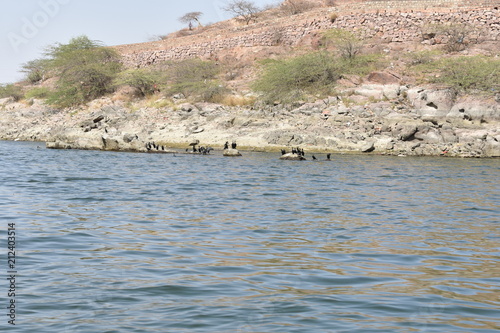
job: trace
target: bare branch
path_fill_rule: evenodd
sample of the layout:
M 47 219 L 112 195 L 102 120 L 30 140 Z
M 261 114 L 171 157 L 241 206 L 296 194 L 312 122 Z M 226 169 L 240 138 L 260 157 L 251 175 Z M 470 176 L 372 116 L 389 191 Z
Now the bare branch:
M 240 17 L 246 22 L 247 26 L 251 21 L 256 19 L 260 10 L 253 2 L 244 0 L 234 0 L 229 2 L 226 6 L 221 9 L 232 14 L 236 17 Z

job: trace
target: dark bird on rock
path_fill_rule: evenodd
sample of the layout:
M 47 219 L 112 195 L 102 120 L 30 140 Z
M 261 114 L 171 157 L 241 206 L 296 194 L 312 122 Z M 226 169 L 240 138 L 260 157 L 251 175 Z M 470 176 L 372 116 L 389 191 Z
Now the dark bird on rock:
M 236 149 L 237 145 L 235 141 L 233 141 L 231 145 L 232 149 Z
M 327 154 L 327 159 L 328 161 L 331 160 L 331 158 L 330 160 L 331 154 Z
M 224 145 L 224 148 L 222 149 L 226 150 L 229 149 L 229 143 L 227 140 Z
M 195 146 L 199 144 L 199 140 L 195 140 L 188 145 L 190 146 Z
M 286 154 L 286 150 L 285 149 L 281 149 L 281 154 L 284 155 Z
M 313 155 L 312 154 L 312 159 L 315 160 L 317 160 L 317 158 Z

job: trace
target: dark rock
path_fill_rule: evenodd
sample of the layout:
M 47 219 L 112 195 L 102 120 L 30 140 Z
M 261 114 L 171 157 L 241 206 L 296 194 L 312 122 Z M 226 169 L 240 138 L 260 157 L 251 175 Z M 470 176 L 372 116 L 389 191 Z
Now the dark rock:
M 105 116 L 101 115 L 99 116 L 93 120 L 94 123 L 98 123 L 102 121 L 103 119 L 104 121 L 104 117 Z

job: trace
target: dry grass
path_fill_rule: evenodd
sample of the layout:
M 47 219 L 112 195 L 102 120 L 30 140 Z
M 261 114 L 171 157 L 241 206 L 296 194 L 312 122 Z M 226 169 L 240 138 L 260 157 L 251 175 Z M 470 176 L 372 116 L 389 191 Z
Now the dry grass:
M 228 106 L 249 106 L 254 104 L 256 100 L 256 98 L 254 97 L 250 97 L 234 95 L 225 95 L 221 100 L 221 104 Z

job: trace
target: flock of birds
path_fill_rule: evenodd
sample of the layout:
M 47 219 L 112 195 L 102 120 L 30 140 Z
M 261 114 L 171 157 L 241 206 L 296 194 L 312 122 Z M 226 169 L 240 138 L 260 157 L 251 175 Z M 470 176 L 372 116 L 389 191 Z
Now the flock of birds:
M 303 157 L 305 157 L 305 153 L 304 150 L 298 147 L 296 148 L 292 148 L 291 152 L 289 153 L 294 154 Z M 281 152 L 282 156 L 288 154 L 288 153 L 285 149 L 281 149 Z M 331 160 L 331 155 L 329 152 L 326 156 L 326 160 L 329 161 Z M 312 160 L 317 160 L 317 159 L 314 154 L 313 156 L 312 154 Z
M 155 151 L 166 151 L 165 146 L 161 145 L 161 146 L 156 144 L 155 142 L 149 142 L 147 143 L 146 144 L 146 148 L 148 152 Z
M 190 148 L 186 148 L 185 153 L 196 153 L 204 155 L 210 154 L 210 152 L 214 150 L 212 147 L 199 146 L 199 140 L 195 140 L 189 144 Z M 165 146 L 156 144 L 153 140 L 153 142 L 146 142 L 146 148 L 148 152 L 166 152 Z M 297 148 L 292 148 L 291 152 L 287 152 L 285 149 L 281 149 L 282 156 L 289 153 L 297 155 L 305 158 L 305 154 L 304 150 L 299 147 L 295 147 Z M 233 141 L 230 146 L 227 140 L 224 145 L 224 151 L 230 148 L 232 149 L 236 149 L 237 145 L 235 141 Z M 326 160 L 329 161 L 331 160 L 331 155 L 330 153 L 326 155 Z M 312 160 L 317 160 L 316 156 L 312 154 Z

